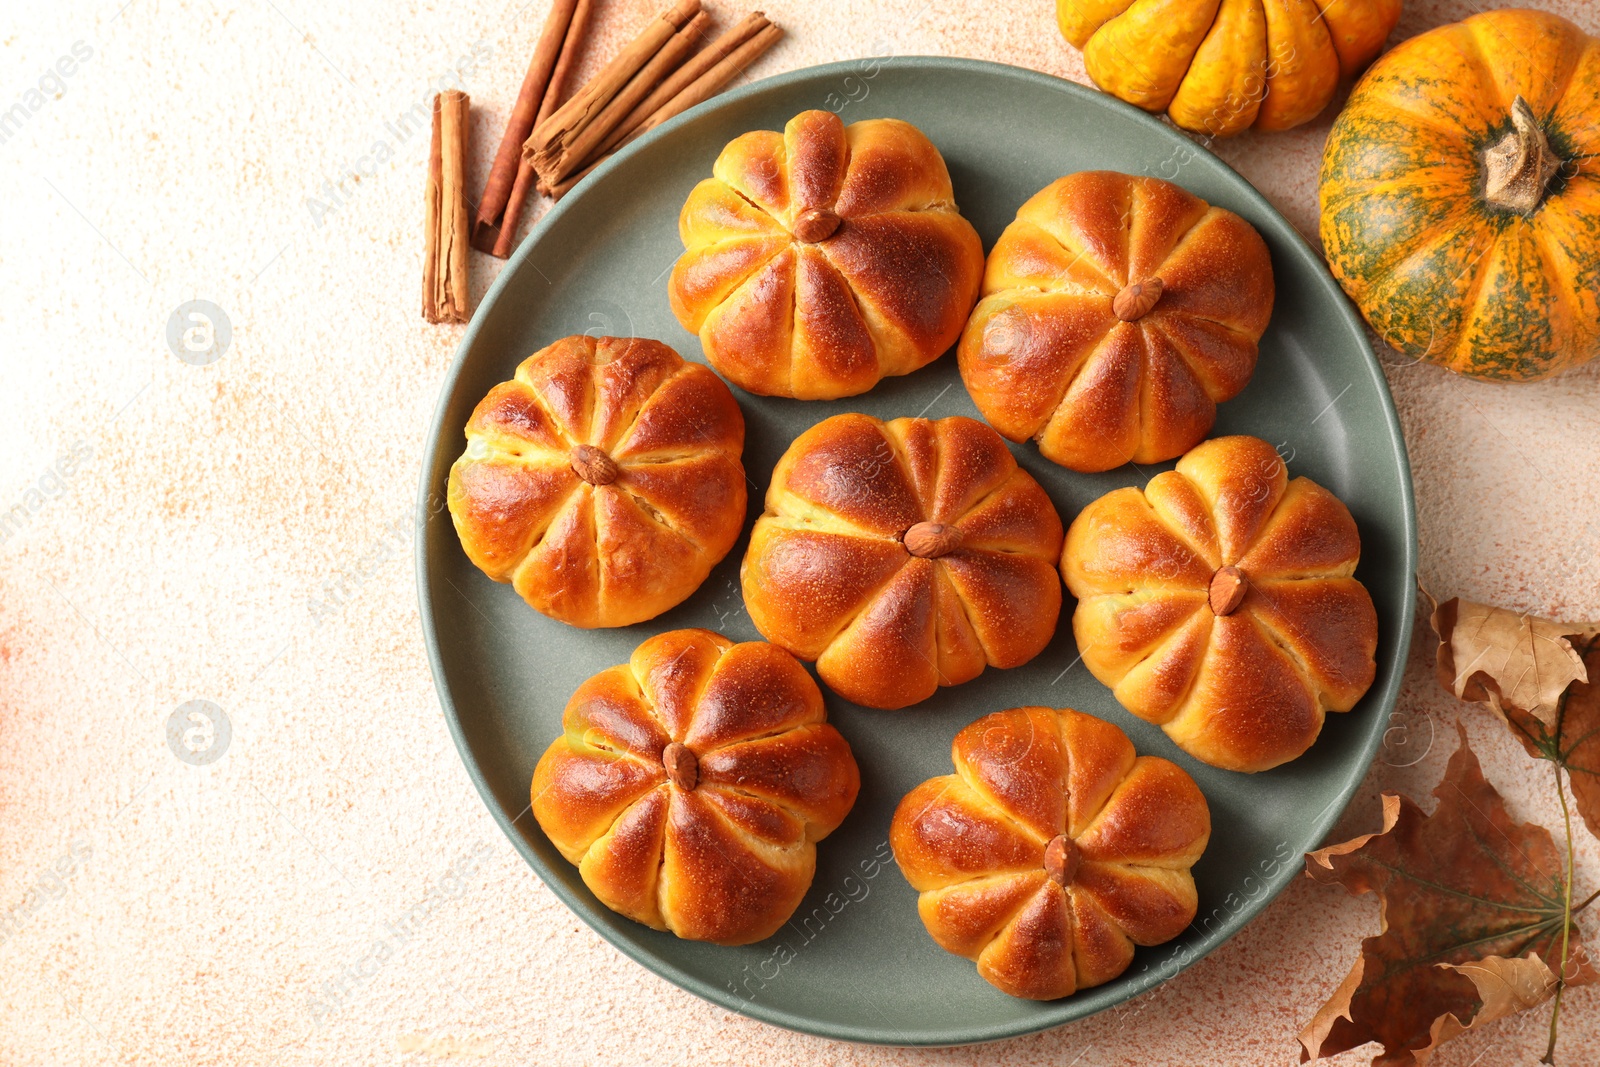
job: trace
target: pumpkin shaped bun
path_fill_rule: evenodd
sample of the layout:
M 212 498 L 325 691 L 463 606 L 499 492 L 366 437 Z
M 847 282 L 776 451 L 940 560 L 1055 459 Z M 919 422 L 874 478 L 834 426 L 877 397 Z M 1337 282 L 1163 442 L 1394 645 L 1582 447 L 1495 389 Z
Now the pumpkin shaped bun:
M 741 455 L 744 435 L 743 417 L 728 387 L 706 367 L 686 362 L 668 346 L 649 339 L 573 336 L 556 342 L 523 361 L 512 380 L 497 384 L 479 404 L 466 424 L 467 449 L 450 470 L 447 502 L 465 553 L 490 579 L 510 583 L 532 607 L 551 617 L 578 627 L 619 627 L 652 618 L 690 596 L 731 548 L 743 525 L 747 498 Z
M 976 299 L 984 259 L 978 234 L 957 211 L 946 165 L 937 150 L 918 129 L 900 120 L 873 119 L 846 126 L 832 112 L 813 110 L 794 117 L 783 132 L 754 131 L 731 141 L 716 161 L 713 175 L 692 190 L 678 221 L 685 252 L 672 271 L 669 289 L 671 307 L 684 328 L 698 335 L 707 359 L 726 379 L 755 394 L 827 400 L 866 392 L 885 376 L 908 374 L 934 360 L 954 344 Z
M 1027 707 L 990 714 L 959 731 L 951 748 L 956 773 L 922 782 L 901 801 L 891 822 L 890 841 L 899 867 L 919 896 L 918 911 L 929 934 L 946 951 L 975 960 L 980 976 L 1010 996 L 1053 1000 L 1114 979 L 1129 967 L 1136 945 L 1151 946 L 1174 939 L 1193 922 L 1198 895 L 1190 869 L 1209 843 L 1209 806 L 1191 776 L 1166 759 L 1136 755 L 1131 742 L 1117 726 L 1076 710 Z
M 564 711 L 563 732 L 539 759 L 531 786 L 532 809 L 541 828 L 603 904 L 622 915 L 686 939 L 743 945 L 769 937 L 788 920 L 813 881 L 817 842 L 835 830 L 851 809 L 859 788 L 859 771 L 845 739 L 827 721 L 820 691 L 808 672 L 788 653 L 759 641 L 737 644 L 706 630 L 686 629 L 660 634 L 637 647 L 628 663 L 601 672 L 579 686 Z
M 1043 456 L 1077 471 L 1098 472 L 1125 464 L 1168 461 L 1203 440 L 1214 424 L 1217 403 L 1234 397 L 1250 380 L 1276 295 L 1270 257 L 1260 235 L 1238 215 L 1209 205 L 1168 181 L 1098 170 L 1061 178 L 1024 203 L 989 255 L 981 299 L 963 335 L 959 350 L 960 372 L 981 414 L 1013 442 L 1036 438 Z
M 1223 138 L 1250 128 L 1267 131 L 1288 129 L 1314 119 L 1330 103 L 1341 80 L 1358 74 L 1379 52 L 1401 15 L 1402 0 L 1057 0 L 1058 23 L 1064 37 L 1083 52 L 1085 69 L 1097 87 L 1150 112 L 1163 112 L 1183 130 Z
M 978 676 L 987 666 L 1016 667 L 1040 653 L 1054 634 L 1063 595 L 1053 566 L 1062 541 L 1062 524 L 1044 489 L 1018 465 L 1002 439 L 984 424 L 968 418 L 879 420 L 863 414 L 841 414 L 821 422 L 795 440 L 776 466 L 741 572 L 744 601 L 754 624 L 766 639 L 815 664 L 825 684 L 854 703 L 879 708 L 902 708 Z
M 1519 382 L 1543 379 L 1600 356 L 1600 91 L 1600 41 L 1557 15 L 1527 10 L 1494 10 L 1409 38 L 1383 57 L 1355 89 L 1328 136 L 1320 178 L 1321 236 L 1332 272 L 1378 334 L 1400 352 L 1475 378 Z
M 1318 737 L 1327 711 L 1347 711 L 1364 695 L 1376 675 L 1377 615 L 1365 587 L 1352 576 L 1360 556 L 1359 534 L 1349 511 L 1333 494 L 1303 476 L 1290 481 L 1278 452 L 1257 437 L 1234 436 L 1208 440 L 1140 490 L 1129 486 L 1104 495 L 1082 511 L 1068 530 L 1061 565 L 1067 587 L 1079 599 L 1072 624 L 1085 664 L 1131 713 L 1159 725 L 1187 753 L 1214 766 L 1241 771 L 1263 771 L 1300 756 Z

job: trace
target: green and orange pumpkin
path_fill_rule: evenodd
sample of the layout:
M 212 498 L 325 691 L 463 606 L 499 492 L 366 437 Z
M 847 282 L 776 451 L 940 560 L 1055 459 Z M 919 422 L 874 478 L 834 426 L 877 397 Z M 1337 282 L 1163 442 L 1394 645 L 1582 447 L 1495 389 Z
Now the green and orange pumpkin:
M 1320 175 L 1321 237 L 1333 273 L 1379 335 L 1400 352 L 1476 378 L 1533 382 L 1600 356 L 1600 42 L 1559 16 L 1526 10 L 1496 10 L 1430 31 L 1396 46 L 1368 71 L 1330 132 Z

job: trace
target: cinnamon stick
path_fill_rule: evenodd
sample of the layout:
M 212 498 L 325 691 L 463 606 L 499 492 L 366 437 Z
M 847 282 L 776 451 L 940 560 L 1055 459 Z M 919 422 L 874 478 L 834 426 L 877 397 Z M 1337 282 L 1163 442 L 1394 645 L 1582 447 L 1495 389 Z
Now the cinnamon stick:
M 783 28 L 771 23 L 733 50 L 639 125 L 619 143 L 618 148 L 630 142 L 648 131 L 717 94 L 783 36 Z
M 583 51 L 589 30 L 594 8 L 594 0 L 576 0 L 576 7 L 569 21 L 554 65 L 533 123 L 535 127 L 552 113 L 562 102 L 566 85 L 577 58 Z M 493 246 L 487 250 L 497 258 L 508 258 L 514 246 L 523 206 L 536 189 L 537 175 L 530 163 L 521 157 L 521 147 L 519 143 L 515 179 L 497 230 L 493 234 Z
M 733 51 L 770 24 L 763 12 L 752 12 L 675 71 L 630 112 L 595 151 L 596 159 L 606 156 L 648 118 Z
M 518 224 L 527 199 L 535 189 L 537 176 L 531 164 L 525 160 L 519 160 L 517 172 L 500 226 L 495 232 L 495 240 L 489 251 L 491 255 L 503 259 L 508 258 L 515 246 Z
M 693 66 L 700 68 L 698 75 L 684 85 L 676 74 L 664 86 L 679 82 L 679 91 L 644 119 L 627 128 L 632 115 L 613 132 L 583 169 L 548 187 L 541 180 L 540 191 L 558 201 L 579 182 L 624 145 L 651 129 L 715 95 L 782 37 L 783 30 L 758 12 L 752 14 L 680 69 L 679 76 Z
M 557 202 L 580 181 L 591 173 L 610 157 L 610 152 L 596 159 L 582 170 L 570 176 L 561 183 L 543 192 Z
M 578 0 L 554 0 L 537 43 L 480 199 L 473 231 L 473 246 L 489 252 L 497 241 L 519 169 L 521 146 L 531 132 L 563 46 Z
M 468 315 L 467 247 L 470 233 L 464 183 L 466 143 L 470 102 L 468 95 L 454 89 L 435 95 L 432 113 L 432 131 L 426 192 L 425 253 L 422 307 L 424 317 L 430 322 L 466 322 Z
M 702 10 L 673 35 L 582 130 L 562 147 L 555 163 L 541 173 L 541 178 L 552 188 L 580 168 L 600 144 L 633 110 L 647 96 L 694 51 L 703 37 L 711 16 Z
M 524 146 L 524 154 L 544 178 L 548 178 L 564 151 L 603 110 L 606 106 L 649 61 L 701 8 L 701 0 L 680 0 L 675 6 L 651 21 L 644 31 L 569 100 L 536 126 Z
M 567 84 L 578 57 L 584 49 L 590 32 L 595 0 L 579 0 L 561 48 L 559 56 L 534 122 L 535 129 L 549 117 L 564 102 Z

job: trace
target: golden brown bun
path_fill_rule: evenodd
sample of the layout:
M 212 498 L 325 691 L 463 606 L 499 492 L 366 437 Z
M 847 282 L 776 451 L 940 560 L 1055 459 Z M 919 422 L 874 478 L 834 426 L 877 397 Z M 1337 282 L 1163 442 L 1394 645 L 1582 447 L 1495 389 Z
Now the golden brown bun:
M 834 398 L 864 393 L 885 376 L 906 374 L 931 362 L 954 344 L 977 297 L 984 257 L 974 228 L 958 214 L 944 160 L 922 133 L 902 120 L 874 119 L 846 126 L 830 111 L 807 111 L 790 120 L 784 132 L 754 131 L 735 139 L 720 154 L 711 177 L 693 189 L 678 222 L 685 251 L 673 270 L 669 290 L 672 309 L 685 329 L 698 334 L 708 361 L 730 381 L 754 393 L 808 399 Z
M 540 826 L 603 904 L 627 917 L 684 938 L 733 945 L 758 941 L 775 933 L 799 905 L 814 877 L 817 841 L 834 831 L 855 803 L 860 776 L 847 742 L 826 720 L 821 693 L 807 671 L 790 655 L 761 641 L 737 644 L 706 630 L 686 629 L 661 634 L 638 646 L 629 663 L 605 670 L 581 684 L 564 710 L 563 732 L 541 756 L 531 785 L 532 809 Z
M 1043 488 L 1022 469 L 996 433 L 972 418 L 899 419 L 887 424 L 864 414 L 845 414 L 826 419 L 796 439 L 776 467 L 741 570 L 744 599 L 754 624 L 766 638 L 806 660 L 815 660 L 821 679 L 846 699 L 875 708 L 899 708 L 927 699 L 942 685 L 956 685 L 978 676 L 986 666 L 1015 667 L 1038 655 L 1053 636 L 1063 596 L 1054 567 L 1062 537 L 1062 524 Z M 908 531 L 922 523 L 954 528 L 945 545 L 912 545 Z
M 1172 459 L 1203 440 L 1214 424 L 1217 403 L 1235 397 L 1250 380 L 1276 292 L 1266 243 L 1246 221 L 1159 179 L 1096 170 L 1060 178 L 1025 203 L 995 245 L 987 264 L 980 303 L 965 328 L 958 355 L 963 380 L 983 416 L 1011 441 L 1036 438 L 1043 456 L 1077 471 L 1104 471 L 1128 462 L 1151 463 Z M 1126 286 L 1161 279 L 1161 295 L 1144 311 L 1153 294 L 1146 285 L 1143 304 L 1129 292 L 1120 318 L 1115 306 Z
M 743 417 L 728 387 L 704 366 L 686 362 L 668 346 L 653 340 L 574 336 L 556 342 L 521 363 L 513 380 L 496 385 L 475 410 L 466 427 L 468 447 L 449 472 L 448 504 L 464 549 L 472 561 L 495 581 L 508 582 L 536 609 L 552 618 L 584 628 L 624 626 L 652 618 L 687 598 L 731 548 L 743 524 L 747 498 L 742 460 Z M 593 482 L 581 477 L 574 463 L 588 470 Z
M 1131 713 L 1161 726 L 1183 750 L 1214 766 L 1243 771 L 1266 770 L 1301 755 L 1318 737 L 1327 711 L 1349 711 L 1374 681 L 1377 617 L 1368 592 L 1353 576 L 1361 553 L 1358 530 L 1346 506 L 1331 493 L 1303 476 L 1289 482 L 1284 464 L 1272 446 L 1254 437 L 1232 436 L 1207 441 L 1140 489 L 1117 489 L 1084 508 L 1068 531 L 1061 567 L 1067 586 L 1079 601 L 1072 624 L 1085 663 Z M 1224 598 L 1219 615 L 1211 602 L 1236 585 L 1243 597 L 1230 612 Z M 1223 567 L 1238 568 L 1238 581 L 1217 574 Z
M 1028 707 L 993 713 L 962 729 L 952 745 L 956 774 L 927 780 L 904 797 L 893 816 L 890 839 L 898 865 L 919 896 L 919 913 L 932 938 L 947 951 L 975 960 L 981 976 L 1010 996 L 1052 1000 L 1109 981 L 1127 970 L 1136 945 L 1157 945 L 1181 934 L 1197 913 L 1197 895 L 1190 869 L 1208 845 L 1210 822 L 1207 803 L 1191 777 L 1170 761 L 1136 754 L 1130 741 L 1118 727 L 1078 711 Z

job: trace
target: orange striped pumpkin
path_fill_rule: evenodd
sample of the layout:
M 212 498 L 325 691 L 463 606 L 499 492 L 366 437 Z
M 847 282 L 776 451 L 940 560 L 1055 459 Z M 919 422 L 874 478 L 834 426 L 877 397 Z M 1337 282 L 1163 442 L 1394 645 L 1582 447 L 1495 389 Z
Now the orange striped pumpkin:
M 1057 0 L 1058 23 L 1065 38 L 1083 52 L 1086 70 L 1098 88 L 1146 110 L 1166 113 L 1180 128 L 1221 138 L 1247 129 L 1284 130 L 1314 119 L 1330 103 L 1341 79 L 1358 74 L 1378 53 L 1399 19 L 1402 0 Z

